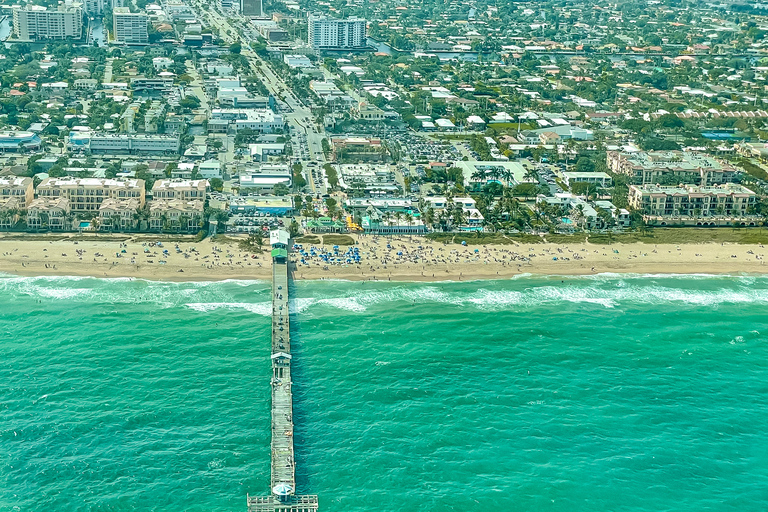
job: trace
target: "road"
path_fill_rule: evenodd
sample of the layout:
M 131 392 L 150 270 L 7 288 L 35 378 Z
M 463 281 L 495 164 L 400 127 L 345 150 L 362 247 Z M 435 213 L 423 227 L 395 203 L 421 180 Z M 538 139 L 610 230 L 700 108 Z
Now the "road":
M 261 78 L 263 83 L 272 96 L 276 98 L 281 107 L 281 113 L 291 130 L 292 137 L 296 137 L 300 133 L 304 135 L 304 140 L 300 142 L 299 155 L 294 149 L 294 156 L 302 163 L 309 186 L 315 195 L 326 194 L 327 190 L 325 176 L 322 165 L 325 161 L 322 149 L 322 140 L 324 136 L 322 129 L 314 123 L 311 108 L 291 91 L 283 80 L 277 76 L 262 58 L 251 49 L 247 39 L 243 37 L 237 28 L 233 28 L 225 17 L 213 6 L 199 2 L 195 2 L 196 7 L 205 13 L 203 19 L 211 26 L 217 29 L 221 38 L 228 44 L 239 42 L 242 46 L 241 53 L 248 61 L 253 74 Z M 319 169 L 319 179 L 316 180 L 309 168 L 309 161 L 316 162 Z M 301 149 L 305 147 L 306 153 Z

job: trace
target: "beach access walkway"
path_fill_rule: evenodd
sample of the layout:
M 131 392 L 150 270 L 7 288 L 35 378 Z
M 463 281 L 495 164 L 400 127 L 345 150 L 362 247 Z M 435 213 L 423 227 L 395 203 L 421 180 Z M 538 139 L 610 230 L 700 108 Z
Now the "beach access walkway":
M 285 247 L 279 250 L 273 249 L 271 358 L 272 364 L 271 387 L 272 392 L 271 413 L 271 494 L 267 496 L 247 496 L 248 512 L 316 512 L 318 508 L 318 497 L 314 495 L 297 495 L 295 477 L 293 405 L 291 370 L 293 359 L 291 348 L 289 311 L 289 263 Z

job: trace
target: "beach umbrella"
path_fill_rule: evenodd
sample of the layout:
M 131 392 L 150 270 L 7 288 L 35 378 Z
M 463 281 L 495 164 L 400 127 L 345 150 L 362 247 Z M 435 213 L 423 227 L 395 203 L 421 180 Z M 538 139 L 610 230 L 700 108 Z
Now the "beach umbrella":
M 467 246 L 467 245 L 466 241 L 462 241 L 461 244 L 463 246 Z

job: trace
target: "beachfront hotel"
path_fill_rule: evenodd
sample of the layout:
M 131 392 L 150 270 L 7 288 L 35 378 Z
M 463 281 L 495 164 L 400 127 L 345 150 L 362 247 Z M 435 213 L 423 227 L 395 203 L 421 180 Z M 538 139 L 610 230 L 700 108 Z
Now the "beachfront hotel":
M 729 226 L 736 222 L 743 226 L 757 226 L 757 217 L 753 212 L 757 200 L 754 192 L 739 184 L 728 183 L 723 185 L 706 187 L 689 185 L 683 186 L 631 185 L 629 191 L 629 202 L 632 207 L 642 211 L 644 218 L 648 223 L 656 225 Z
M 30 229 L 47 229 L 55 231 L 71 229 L 72 226 L 69 217 L 71 212 L 70 203 L 68 199 L 64 197 L 40 197 L 32 201 L 27 210 L 27 224 Z
M 658 184 L 671 184 L 684 183 L 707 186 L 734 182 L 737 170 L 729 164 L 708 156 L 689 152 L 672 151 L 625 153 L 612 151 L 607 153 L 607 165 L 612 172 L 629 176 L 635 185 Z
M 34 188 L 32 178 L 26 177 L 7 176 L 5 177 L 0 177 L 0 201 L 4 202 L 11 198 L 15 198 L 18 203 L 17 208 L 27 208 L 34 198 Z
M 109 198 L 119 200 L 137 199 L 140 209 L 145 203 L 145 184 L 143 179 L 125 179 L 83 178 L 63 177 L 61 178 L 47 178 L 40 183 L 37 188 L 38 198 L 66 198 L 69 202 L 69 207 L 73 213 L 97 213 L 103 201 Z

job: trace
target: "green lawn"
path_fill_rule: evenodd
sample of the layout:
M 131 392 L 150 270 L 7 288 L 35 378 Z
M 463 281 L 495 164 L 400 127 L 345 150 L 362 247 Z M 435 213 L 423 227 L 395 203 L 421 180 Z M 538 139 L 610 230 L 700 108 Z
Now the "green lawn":
M 343 245 L 348 246 L 355 245 L 355 241 L 352 237 L 348 235 L 338 234 L 334 234 L 330 235 L 323 235 L 323 245 Z
M 306 236 L 302 236 L 295 239 L 295 243 L 304 244 L 320 244 L 321 242 L 320 238 L 316 236 L 312 235 L 304 235 Z
M 599 244 L 634 243 L 661 244 L 733 243 L 738 244 L 768 244 L 768 230 L 760 228 L 652 228 L 644 232 L 636 231 L 618 234 L 586 234 L 582 233 L 571 235 L 549 234 L 542 237 L 526 234 L 505 235 L 497 233 L 468 233 L 464 234 L 448 233 L 434 233 L 427 235 L 428 239 L 437 242 L 460 244 L 464 240 L 470 245 L 487 244 L 536 243 L 545 242 L 563 244 L 584 243 L 587 239 L 590 243 Z

